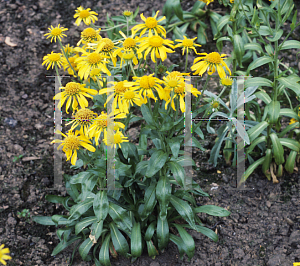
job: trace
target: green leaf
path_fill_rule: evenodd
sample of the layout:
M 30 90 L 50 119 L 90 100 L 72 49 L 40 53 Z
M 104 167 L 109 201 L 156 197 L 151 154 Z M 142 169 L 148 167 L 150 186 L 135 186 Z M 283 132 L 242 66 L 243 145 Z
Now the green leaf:
M 150 241 L 154 233 L 155 229 L 155 221 L 153 221 L 148 227 L 145 234 L 145 238 L 144 236 L 145 241 Z
M 155 175 L 165 164 L 169 156 L 168 155 L 168 154 L 161 150 L 156 150 L 151 156 L 146 172 L 145 176 L 147 177 L 151 177 Z
M 174 12 L 178 18 L 183 21 L 183 11 L 180 2 L 180 0 L 167 0 L 164 6 L 163 7 L 163 14 L 166 15 L 166 19 L 169 20 L 173 16 Z
M 88 211 L 88 210 L 93 204 L 94 199 L 92 198 L 88 198 L 83 202 L 79 203 L 73 206 L 72 207 L 70 211 L 70 215 L 68 219 L 70 220 L 73 219 L 77 219 L 83 214 Z
M 88 238 L 80 245 L 79 250 L 79 252 L 83 260 L 85 260 L 90 250 L 93 245 L 93 241 L 89 238 Z
M 159 250 L 161 250 L 168 246 L 169 238 L 169 227 L 167 219 L 162 220 L 160 217 L 157 217 L 157 230 L 156 228 L 158 242 L 158 246 Z
M 97 241 L 99 237 L 100 237 L 104 230 L 103 229 L 103 222 L 105 221 L 101 220 L 100 222 L 94 222 L 91 227 L 91 235 L 93 235 L 94 236 L 96 241 Z
M 55 256 L 64 249 L 76 241 L 82 238 L 80 237 L 82 236 L 74 236 L 70 238 L 69 241 L 65 242 L 67 241 L 61 241 L 55 248 L 52 252 L 51 256 Z
M 252 142 L 251 141 L 251 145 L 247 148 L 247 152 L 246 153 L 248 154 L 252 152 L 256 145 L 260 144 L 258 143 L 266 142 L 267 140 L 266 136 L 262 136 L 257 138 Z
M 97 218 L 94 216 L 90 216 L 92 217 L 87 217 L 82 219 L 80 222 L 76 223 L 75 228 L 75 234 L 78 235 L 84 228 L 97 221 Z
M 113 220 L 118 226 L 120 228 L 125 231 L 130 232 L 132 228 L 132 222 L 127 211 L 121 207 L 111 202 L 109 202 L 109 214 Z
M 193 209 L 194 213 L 198 213 L 201 212 L 206 213 L 210 215 L 222 217 L 229 216 L 230 214 L 230 212 L 223 208 L 218 206 L 212 205 L 203 205 L 201 206 Z
M 150 241 L 146 241 L 148 252 L 149 256 L 153 259 L 155 259 L 156 256 L 159 255 L 158 251 L 154 245 L 151 239 Z
M 196 231 L 201 233 L 213 240 L 215 242 L 219 241 L 218 240 L 218 235 L 212 230 L 206 227 L 198 225 L 196 225 Z M 185 227 L 187 227 L 186 225 Z
M 159 215 L 162 220 L 166 219 L 167 215 L 167 209 L 170 201 L 171 195 L 171 187 L 170 182 L 168 177 L 164 175 L 161 175 L 157 184 L 156 189 L 156 197 L 159 202 L 160 210 L 160 211 Z
M 37 223 L 39 224 L 46 225 L 57 225 L 52 221 L 52 217 L 48 216 L 32 216 L 32 220 Z
M 258 31 L 260 35 L 264 36 L 271 35 L 273 36 L 273 31 L 268 28 L 270 27 L 266 26 L 260 26 L 259 31 Z
M 180 148 L 181 141 L 177 140 L 179 139 L 173 138 L 171 139 L 167 139 L 167 142 L 171 150 L 174 157 L 175 158 L 179 157 L 178 156 L 178 155 Z
M 269 125 L 268 122 L 264 121 L 263 121 L 258 124 L 252 127 L 247 131 L 250 141 L 251 142 L 255 140 L 268 125 Z
M 244 174 L 244 179 L 246 182 L 246 180 L 252 173 L 256 168 L 264 162 L 265 158 L 265 156 L 256 161 L 248 167 Z
M 275 124 L 277 121 L 279 116 L 280 110 L 280 105 L 279 101 L 271 101 L 271 102 L 268 106 L 269 122 L 271 124 Z
M 258 91 L 260 92 L 256 92 L 255 95 L 255 96 L 263 101 L 267 104 L 268 104 L 272 101 L 270 97 L 267 93 L 263 91 Z
M 271 142 L 272 140 L 273 148 L 273 154 L 275 158 L 276 165 L 283 164 L 285 160 L 284 159 L 284 151 L 282 146 L 276 134 L 277 133 L 271 133 L 270 136 Z
M 105 190 L 100 190 L 96 195 L 94 199 L 93 205 L 93 209 L 96 216 L 98 220 L 98 222 L 105 219 L 108 213 L 109 205 L 108 199 L 107 196 L 107 191 Z
M 189 223 L 192 228 L 195 228 L 195 223 L 193 210 L 192 209 L 188 203 L 180 199 L 173 195 L 171 195 L 171 199 L 170 200 L 172 204 L 176 210 L 181 216 L 181 217 Z
M 170 240 L 177 245 L 179 252 L 181 261 L 182 260 L 183 260 L 184 251 L 185 252 L 187 252 L 187 248 L 184 243 L 182 239 L 180 237 L 173 235 L 175 234 L 170 234 Z
M 279 40 L 281 37 L 283 33 L 283 30 L 282 29 L 278 29 L 275 33 L 276 34 L 272 36 L 274 37 L 267 37 L 265 38 L 271 42 L 274 42 Z
M 297 141 L 293 139 L 285 138 L 279 138 L 279 140 L 281 144 L 282 145 L 288 147 L 288 148 L 297 152 L 299 152 L 300 148 L 300 143 Z
M 260 44 L 259 43 L 255 43 L 253 42 L 251 43 L 247 43 L 244 45 L 244 49 L 246 50 L 250 50 L 257 51 L 261 53 L 263 53 L 263 50 Z
M 69 184 L 76 184 L 84 182 L 86 179 L 92 175 L 94 175 L 90 172 L 84 171 L 86 172 L 81 172 L 78 174 L 71 177 L 69 182 L 71 183 Z
M 244 44 L 242 39 L 240 35 L 236 34 L 234 35 L 233 36 L 234 52 L 239 65 L 239 67 L 243 68 L 242 63 L 242 59 L 244 55 Z
M 155 192 L 156 186 L 155 188 L 155 183 L 151 183 L 151 185 L 146 189 L 144 199 L 144 206 L 142 214 L 141 212 L 141 217 L 142 221 L 146 219 L 152 212 L 156 204 L 156 199 Z
M 139 222 L 135 222 L 132 229 L 131 234 L 131 255 L 134 257 L 140 257 L 142 253 L 142 240 L 140 224 Z
M 184 187 L 185 177 L 185 171 L 183 167 L 179 164 L 176 162 L 172 161 L 167 163 L 168 169 L 169 167 L 178 185 L 182 187 L 182 188 Z
M 217 29 L 219 33 L 223 28 L 225 26 L 231 23 L 230 20 L 230 15 L 224 15 L 226 16 L 222 16 L 219 20 L 217 24 Z
M 223 45 L 223 41 L 230 41 L 230 42 L 232 41 L 231 38 L 224 36 L 225 37 L 218 38 L 216 44 L 217 48 L 220 54 L 222 51 Z
M 255 77 L 253 78 L 248 78 L 245 82 L 245 86 L 246 88 L 254 86 L 262 86 L 273 87 L 273 82 L 268 79 L 260 77 Z
M 247 72 L 249 74 L 251 70 L 255 69 L 265 64 L 273 62 L 273 59 L 269 56 L 263 56 L 259 58 L 251 63 L 250 64 L 248 67 Z
M 194 255 L 195 249 L 195 244 L 194 240 L 191 235 L 188 234 L 181 225 L 177 224 L 174 223 L 173 225 L 175 226 L 178 231 L 180 235 L 180 236 L 185 244 L 186 247 L 188 252 L 187 253 L 187 254 L 190 260 Z
M 111 232 L 112 241 L 115 249 L 117 251 L 118 255 L 119 253 L 124 256 L 129 252 L 129 246 L 124 236 L 123 235 L 116 226 L 114 222 L 111 222 L 109 225 Z
M 105 238 L 105 240 L 104 240 L 99 253 L 99 259 L 100 263 L 104 265 L 105 266 L 109 266 L 111 265 L 109 257 L 109 248 L 110 238 L 110 234 L 108 234 Z
M 141 106 L 141 110 L 143 117 L 147 123 L 148 124 L 154 126 L 156 126 L 151 114 L 151 113 L 147 105 L 144 104 Z
M 299 122 L 295 122 L 297 123 L 294 123 L 290 125 L 289 125 L 277 135 L 279 136 L 277 137 L 281 138 L 289 131 L 297 127 L 299 127 Z
M 285 165 L 285 168 L 288 173 L 292 174 L 294 171 L 295 162 L 297 154 L 297 151 L 292 150 L 290 153 Z
M 278 78 L 278 81 L 283 85 L 288 88 L 292 90 L 299 96 L 300 94 L 300 86 L 299 84 L 295 82 L 290 79 L 288 78 L 290 77 L 282 77 Z

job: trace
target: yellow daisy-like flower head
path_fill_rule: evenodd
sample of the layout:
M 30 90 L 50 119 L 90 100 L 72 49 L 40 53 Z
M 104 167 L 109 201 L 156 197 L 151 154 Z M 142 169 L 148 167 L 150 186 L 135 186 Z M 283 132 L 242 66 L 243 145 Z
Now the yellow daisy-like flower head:
M 108 121 L 113 121 L 115 125 L 116 123 L 120 128 L 124 128 L 125 126 L 123 123 L 119 122 L 115 122 L 115 119 L 122 119 L 127 117 L 125 113 L 120 112 L 120 110 L 115 108 L 114 113 L 109 114 L 109 117 L 103 110 L 102 112 L 99 116 L 95 118 L 90 126 L 88 131 L 90 139 L 91 138 L 95 138 L 96 145 L 98 146 L 100 137 L 102 132 L 104 133 L 104 138 L 107 135 Z
M 225 77 L 220 79 L 220 83 L 224 86 L 231 86 L 233 84 L 233 80 L 229 77 Z
M 155 16 L 153 17 L 149 17 L 146 19 L 143 14 L 143 13 L 140 15 L 141 19 L 145 22 L 144 24 L 140 24 L 133 27 L 132 30 L 133 35 L 135 35 L 136 32 L 142 29 L 140 36 L 142 36 L 148 29 L 149 31 L 149 36 L 152 31 L 157 35 L 160 34 L 165 37 L 166 37 L 166 30 L 160 25 L 158 25 L 159 22 L 165 19 L 165 16 L 159 20 L 156 20 L 157 14 L 158 16 L 159 11 L 157 11 Z
M 226 77 L 226 76 L 224 69 L 222 68 L 225 67 L 231 76 L 231 71 L 223 60 L 223 59 L 226 59 L 222 57 L 226 56 L 226 54 L 220 54 L 216 52 L 213 52 L 208 54 L 206 53 L 198 53 L 198 55 L 203 55 L 203 56 L 196 58 L 192 67 L 191 68 L 192 71 L 195 71 L 194 75 L 198 75 L 202 76 L 204 72 L 208 69 L 208 74 L 211 75 L 217 70 L 218 73 L 221 79 L 222 78 Z M 202 62 L 197 62 L 200 61 Z
M 67 100 L 66 109 L 67 114 L 68 114 L 68 110 L 72 102 L 72 107 L 74 113 L 78 108 L 78 101 L 81 108 L 85 108 L 88 107 L 88 102 L 85 97 L 94 98 L 90 95 L 96 95 L 97 91 L 92 89 L 86 88 L 85 89 L 85 84 L 82 84 L 74 82 L 68 82 L 65 87 L 63 87 L 59 88 L 63 91 L 55 95 L 53 99 L 56 100 L 60 100 L 59 105 L 58 103 L 58 108 L 61 109 L 61 108 L 66 100 Z
M 115 134 L 107 134 L 105 138 L 103 140 L 107 146 L 115 147 L 115 149 L 118 145 L 120 149 L 121 147 L 121 143 L 125 142 L 129 142 L 129 141 L 119 130 L 119 128 Z
M 133 51 L 126 51 L 118 55 L 121 57 L 120 67 L 121 69 L 124 62 L 129 62 L 131 61 L 135 64 L 133 65 L 137 65 L 138 64 L 138 60 Z
M 69 45 L 68 43 L 67 45 L 63 46 L 65 54 L 68 56 L 74 53 L 74 47 Z
M 11 260 L 12 258 L 8 255 L 6 254 L 10 253 L 9 248 L 4 248 L 4 244 L 3 243 L 0 247 L 0 263 L 4 264 L 2 265 L 7 265 L 6 261 L 4 260 Z
M 91 110 L 86 108 L 82 108 L 75 113 L 74 118 L 73 120 L 65 125 L 67 125 L 71 124 L 72 125 L 71 130 L 73 130 L 78 126 L 80 126 L 80 133 L 88 137 L 88 129 L 91 124 L 92 124 L 93 120 L 93 119 L 97 117 L 97 114 L 95 113 Z
M 189 49 L 193 49 L 196 54 L 197 54 L 197 52 L 195 48 L 195 46 L 201 47 L 201 45 L 197 44 L 194 43 L 194 41 L 198 38 L 196 37 L 192 39 L 187 39 L 185 35 L 183 40 L 176 39 L 175 41 L 178 42 L 182 42 L 174 46 L 176 47 L 174 48 L 183 47 L 182 51 L 182 55 L 184 55 L 185 51 L 186 48 L 187 52 L 188 53 L 189 53 Z
M 52 70 L 55 65 L 60 68 L 62 67 L 63 61 L 63 57 L 61 53 L 54 53 L 52 50 L 51 54 L 47 54 L 47 55 L 43 57 L 44 63 L 43 61 L 42 65 L 46 64 L 47 68 L 47 71 L 51 66 Z
M 101 53 L 105 55 L 106 56 L 111 59 L 115 67 L 117 61 L 116 57 L 114 54 L 114 53 L 116 49 L 114 42 L 113 42 L 108 38 L 104 38 L 99 42 L 98 43 L 97 48 L 95 52 L 97 53 Z
M 69 30 L 66 28 L 60 27 L 60 25 L 59 23 L 57 27 L 53 27 L 52 24 L 50 28 L 48 28 L 50 32 L 44 35 L 44 36 L 48 36 L 47 37 L 46 39 L 51 38 L 51 43 L 54 38 L 54 42 L 56 42 L 56 38 L 58 38 L 61 42 L 61 38 L 66 37 L 68 36 L 63 33 L 63 32 Z
M 81 6 L 76 9 L 78 10 L 75 10 L 76 14 L 75 13 L 74 18 L 77 18 L 75 22 L 76 25 L 79 26 L 82 20 L 86 25 L 91 25 L 89 24 L 93 23 L 99 19 L 94 15 L 99 15 L 95 12 L 94 11 L 90 11 L 91 9 L 89 8 L 85 9 Z
M 166 72 L 168 75 L 177 77 L 178 76 L 182 78 L 187 75 L 189 75 L 189 73 L 182 73 L 178 71 L 171 71 L 173 72 L 166 71 Z
M 128 17 L 130 17 L 133 13 L 130 11 L 126 10 L 123 12 L 123 16 Z
M 82 55 L 74 61 L 77 65 L 78 69 L 78 74 L 81 79 L 87 79 L 89 75 L 91 70 L 95 68 L 101 69 L 101 71 L 109 75 L 110 76 L 111 74 L 105 65 L 107 62 L 103 60 L 108 57 L 104 55 L 97 52 L 87 52 L 83 49 L 78 47 L 77 51 L 81 51 Z
M 211 106 L 212 106 L 213 109 L 217 109 L 219 106 L 219 101 L 215 101 L 217 100 L 213 101 Z
M 137 52 L 139 39 L 137 36 L 132 35 L 131 37 L 128 37 L 121 31 L 118 32 L 123 36 L 125 40 L 122 42 L 121 40 L 120 43 L 122 43 L 122 47 L 118 47 L 114 52 L 113 56 L 116 57 L 116 55 L 117 55 L 122 58 L 124 52 L 126 52 L 126 54 L 129 54 L 131 52 Z M 140 52 L 138 55 L 139 60 L 142 56 L 142 55 Z M 126 59 L 125 57 L 124 59 Z
M 81 132 L 77 131 L 75 133 L 70 130 L 66 135 L 63 133 L 59 131 L 55 132 L 60 134 L 65 137 L 64 140 L 55 139 L 52 143 L 61 143 L 58 147 L 58 148 L 63 147 L 62 149 L 65 153 L 67 157 L 67 161 L 71 159 L 71 164 L 75 166 L 77 159 L 77 151 L 81 148 L 79 147 L 83 147 L 92 152 L 95 152 L 96 148 L 92 146 L 90 141 L 83 135 L 79 135 L 80 133 Z
M 213 0 L 200 0 L 198 1 L 206 3 L 207 6 L 209 4 L 215 1 Z
M 174 41 L 167 40 L 157 35 L 152 35 L 150 32 L 149 37 L 145 37 L 141 39 L 141 42 L 140 47 L 137 52 L 141 54 L 144 50 L 145 52 L 144 57 L 145 61 L 147 56 L 151 51 L 151 59 L 154 63 L 156 62 L 156 58 L 161 58 L 162 62 L 163 61 L 167 58 L 167 53 L 174 53 L 174 51 L 164 46 L 165 44 L 173 49 L 174 49 L 173 42 Z
M 91 77 L 89 78 L 88 77 L 88 82 L 90 82 L 90 78 L 95 82 L 99 82 L 98 81 L 100 82 L 97 84 L 101 85 L 98 87 L 103 87 L 103 81 L 107 80 L 104 77 L 102 80 L 101 73 L 101 69 L 95 68 L 93 69 L 92 69 L 89 76 Z
M 123 107 L 123 109 L 125 113 L 129 113 L 130 107 L 135 105 L 133 104 L 140 106 L 144 103 L 141 99 L 138 93 L 138 88 L 134 88 L 130 87 L 121 95 L 121 100 Z
M 77 66 L 75 62 L 75 59 L 78 58 L 78 55 L 73 55 L 75 56 L 68 57 L 70 63 L 70 64 L 69 64 L 66 58 L 64 56 L 63 60 L 63 64 L 62 62 L 64 70 L 67 70 L 70 76 L 71 75 L 72 75 L 76 77 L 76 73 L 75 74 L 70 66 L 71 63 L 72 66 L 75 71 L 79 70 L 78 69 Z
M 183 77 L 179 75 L 169 74 L 168 76 L 164 77 L 163 77 L 165 88 L 165 92 L 166 96 L 165 100 L 167 101 L 170 97 L 170 94 L 172 90 L 180 91 L 180 89 L 184 87 L 184 81 Z
M 82 43 L 92 43 L 98 41 L 99 41 L 103 38 L 99 35 L 99 33 L 101 29 L 96 30 L 92 28 L 85 28 L 81 33 L 81 39 L 77 44 L 78 47 L 82 41 Z
M 290 121 L 289 125 L 294 124 L 295 123 L 299 121 L 293 118 L 291 118 Z M 298 128 L 299 128 L 299 126 L 295 127 Z

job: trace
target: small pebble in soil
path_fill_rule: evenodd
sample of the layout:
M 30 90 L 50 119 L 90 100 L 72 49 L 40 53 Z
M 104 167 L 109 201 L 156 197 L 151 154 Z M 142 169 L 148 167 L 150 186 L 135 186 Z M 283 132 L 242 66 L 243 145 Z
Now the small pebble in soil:
M 12 127 L 15 127 L 16 126 L 18 121 L 13 119 L 14 118 L 5 118 L 4 121 L 4 123 Z

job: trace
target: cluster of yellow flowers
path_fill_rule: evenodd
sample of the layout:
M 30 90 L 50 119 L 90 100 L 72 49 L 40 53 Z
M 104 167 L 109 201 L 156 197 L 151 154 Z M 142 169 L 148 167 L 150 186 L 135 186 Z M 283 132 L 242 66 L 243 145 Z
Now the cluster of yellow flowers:
M 182 54 L 194 51 L 199 57 L 195 59 L 191 69 L 195 75 L 202 76 L 207 69 L 209 76 L 217 71 L 221 79 L 226 79 L 226 74 L 224 68 L 231 74 L 230 70 L 223 60 L 226 55 L 215 52 L 209 53 L 197 53 L 196 47 L 200 45 L 194 43 L 197 37 L 192 39 L 176 40 L 177 44 L 170 40 L 166 39 L 166 30 L 158 23 L 166 18 L 157 19 L 159 11 L 156 12 L 155 16 L 146 18 L 141 14 L 142 23 L 135 26 L 131 29 L 131 36 L 126 36 L 121 30 L 120 33 L 124 40 L 115 42 L 108 38 L 103 38 L 100 34 L 101 29 L 92 24 L 97 20 L 96 12 L 79 7 L 74 16 L 77 26 L 83 21 L 88 27 L 81 32 L 81 38 L 75 47 L 61 45 L 61 38 L 67 36 L 63 33 L 68 30 L 59 26 L 49 28 L 49 33 L 44 35 L 60 44 L 62 53 L 51 53 L 44 57 L 43 65 L 57 69 L 62 67 L 71 75 L 80 79 L 83 84 L 75 82 L 70 82 L 61 87 L 62 91 L 53 98 L 60 101 L 59 107 L 66 103 L 66 113 L 72 107 L 74 118 L 71 129 L 66 135 L 60 132 L 66 139 L 53 141 L 60 142 L 67 156 L 67 160 L 71 159 L 71 163 L 75 165 L 77 158 L 77 151 L 81 145 L 91 151 L 96 151 L 90 141 L 93 137 L 97 146 L 103 131 L 105 145 L 118 145 L 129 140 L 119 130 L 125 128 L 124 124 L 120 122 L 114 122 L 114 129 L 117 133 L 107 134 L 108 119 L 122 119 L 127 117 L 131 106 L 140 106 L 147 103 L 150 98 L 157 100 L 156 93 L 160 99 L 165 101 L 165 109 L 170 102 L 172 110 L 176 110 L 175 103 L 178 98 L 181 111 L 185 112 L 185 97 L 186 89 L 196 97 L 201 93 L 191 85 L 186 85 L 183 77 L 189 73 L 167 72 L 167 76 L 160 79 L 151 74 L 140 77 L 135 76 L 133 65 L 141 64 L 141 60 L 146 60 L 149 54 L 153 62 L 157 64 L 157 59 L 165 60 L 168 53 L 175 53 L 174 48 L 182 48 Z M 134 75 L 131 82 L 126 80 L 112 83 L 109 88 L 103 88 L 103 84 L 106 80 L 101 74 L 110 76 L 109 65 L 117 66 L 118 58 L 120 58 L 119 68 L 125 63 L 130 65 Z M 114 96 L 113 105 L 113 111 L 110 115 L 103 112 L 99 115 L 86 108 L 89 106 L 86 97 L 93 98 L 96 94 L 113 93 L 107 98 L 106 105 Z M 84 87 L 92 80 L 102 87 L 99 91 Z M 131 16 L 131 12 L 127 10 L 125 16 Z M 81 130 L 73 132 L 79 125 Z M 81 109 L 77 110 L 79 105 Z

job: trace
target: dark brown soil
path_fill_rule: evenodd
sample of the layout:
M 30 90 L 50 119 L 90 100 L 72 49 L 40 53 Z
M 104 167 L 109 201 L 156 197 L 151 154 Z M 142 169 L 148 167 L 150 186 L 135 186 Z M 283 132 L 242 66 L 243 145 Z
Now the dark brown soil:
M 65 191 L 51 191 L 53 184 L 53 147 L 50 143 L 54 135 L 53 111 L 54 79 L 48 76 L 56 74 L 41 66 L 43 56 L 54 50 L 58 51 L 58 45 L 52 44 L 43 36 L 51 25 L 60 24 L 69 29 L 67 41 L 76 44 L 81 29 L 74 25 L 73 11 L 82 4 L 98 12 L 99 24 L 105 23 L 107 11 L 110 15 L 118 15 L 125 9 L 134 10 L 139 5 L 141 13 L 149 17 L 153 10 L 162 10 L 163 1 L 153 0 L 148 2 L 132 0 L 96 1 L 80 1 L 28 0 L 24 1 L 0 0 L 0 149 L 0 242 L 10 249 L 12 258 L 7 265 L 67 266 L 72 252 L 72 246 L 53 258 L 50 254 L 59 241 L 54 227 L 38 225 L 30 219 L 18 218 L 16 213 L 28 208 L 31 216 L 38 215 L 49 216 L 62 213 L 63 207 L 45 201 L 45 195 L 50 194 L 65 195 Z M 285 175 L 279 179 L 280 183 L 275 185 L 270 182 L 258 171 L 248 179 L 245 187 L 249 190 L 240 191 L 234 188 L 236 170 L 221 163 L 215 168 L 207 164 L 209 153 L 197 151 L 195 158 L 198 167 L 195 172 L 195 179 L 212 197 L 196 199 L 201 205 L 214 204 L 228 209 L 231 213 L 230 217 L 223 218 L 200 216 L 206 225 L 216 231 L 219 236 L 219 242 L 215 243 L 203 235 L 190 231 L 196 242 L 195 257 L 189 263 L 186 256 L 181 262 L 177 248 L 171 241 L 166 251 L 153 260 L 145 254 L 132 265 L 137 266 L 214 265 L 285 266 L 300 261 L 300 193 L 299 174 Z M 295 51 L 286 52 L 285 57 L 290 66 L 295 66 Z M 129 260 L 121 257 L 112 261 L 112 265 L 130 265 Z M 216 136 L 211 136 L 202 143 L 206 149 L 211 149 Z M 95 265 L 91 262 L 82 262 L 79 255 L 75 257 L 74 265 Z M 195 1 L 183 1 L 184 10 L 193 5 Z M 70 165 L 64 162 L 63 168 L 66 173 Z M 24 155 L 19 161 L 13 162 L 14 157 Z M 201 49 L 212 49 L 210 45 Z

